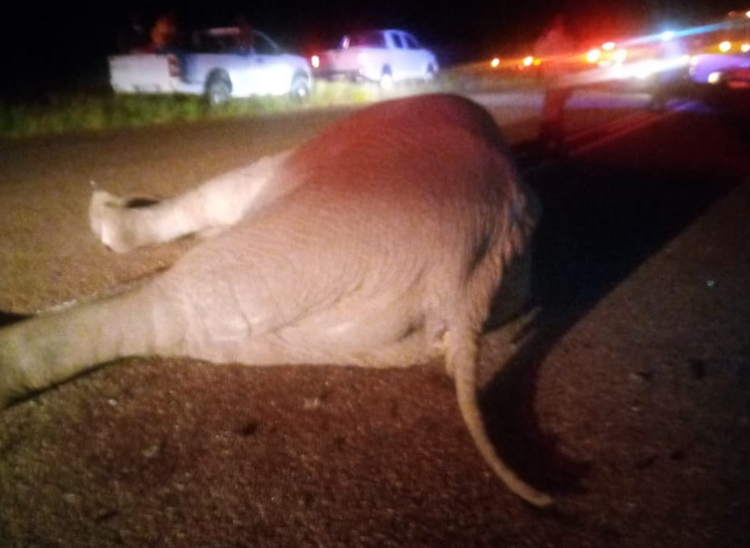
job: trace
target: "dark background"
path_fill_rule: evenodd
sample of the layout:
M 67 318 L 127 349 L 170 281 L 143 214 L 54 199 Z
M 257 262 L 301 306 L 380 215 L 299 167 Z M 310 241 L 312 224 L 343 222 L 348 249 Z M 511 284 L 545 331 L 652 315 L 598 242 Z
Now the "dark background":
M 504 50 L 523 49 L 538 35 L 547 20 L 558 11 L 568 13 L 582 39 L 593 40 L 629 33 L 645 32 L 657 26 L 690 24 L 709 17 L 717 17 L 732 9 L 748 9 L 734 0 L 627 0 L 605 2 L 594 0 L 523 1 L 439 0 L 327 0 L 316 2 L 305 0 L 196 0 L 179 2 L 130 0 L 48 2 L 28 0 L 5 5 L 0 23 L 2 86 L 0 99 L 27 99 L 50 93 L 106 86 L 106 55 L 116 51 L 118 32 L 135 13 L 148 25 L 160 14 L 172 12 L 184 28 L 231 24 L 238 14 L 244 14 L 255 27 L 267 31 L 289 49 L 306 54 L 329 45 L 350 29 L 381 26 L 402 27 L 414 31 L 422 41 L 436 50 L 443 65 L 489 56 Z

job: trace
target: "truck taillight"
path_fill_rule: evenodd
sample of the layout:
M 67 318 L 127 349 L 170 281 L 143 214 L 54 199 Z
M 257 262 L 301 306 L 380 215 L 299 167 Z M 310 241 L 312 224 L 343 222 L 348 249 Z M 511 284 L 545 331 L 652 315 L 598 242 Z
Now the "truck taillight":
M 167 55 L 168 61 L 169 71 L 170 77 L 179 78 L 180 76 L 180 65 L 178 57 L 175 55 Z

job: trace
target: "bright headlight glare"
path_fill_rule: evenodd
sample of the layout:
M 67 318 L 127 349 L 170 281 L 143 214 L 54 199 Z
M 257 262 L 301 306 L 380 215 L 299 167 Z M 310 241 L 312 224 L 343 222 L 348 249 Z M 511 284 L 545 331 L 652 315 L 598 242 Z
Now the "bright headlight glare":
M 601 52 L 598 48 L 594 48 L 594 49 L 589 50 L 586 55 L 586 58 L 587 62 L 593 64 L 598 62 L 598 61 L 601 57 Z

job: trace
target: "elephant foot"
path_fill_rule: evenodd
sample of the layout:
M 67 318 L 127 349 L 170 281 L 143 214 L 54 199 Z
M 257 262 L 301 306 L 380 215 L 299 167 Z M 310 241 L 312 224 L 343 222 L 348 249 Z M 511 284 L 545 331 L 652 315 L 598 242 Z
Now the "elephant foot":
M 95 236 L 108 248 L 118 253 L 125 253 L 136 247 L 133 241 L 133 235 L 130 229 L 127 217 L 129 205 L 127 200 L 94 186 L 89 211 L 89 220 L 91 229 Z

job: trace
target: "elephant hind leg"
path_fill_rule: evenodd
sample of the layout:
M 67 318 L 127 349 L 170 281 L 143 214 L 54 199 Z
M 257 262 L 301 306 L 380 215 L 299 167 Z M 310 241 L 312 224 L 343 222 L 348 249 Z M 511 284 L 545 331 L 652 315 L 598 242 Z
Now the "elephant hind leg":
M 193 234 L 198 234 L 205 237 L 214 235 L 237 223 L 247 215 L 262 208 L 280 197 L 293 188 L 292 184 L 277 179 L 276 175 L 289 154 L 289 151 L 269 157 L 263 158 L 249 165 L 211 179 L 196 187 L 176 196 L 161 201 L 147 200 L 134 200 L 118 196 L 99 188 L 95 184 L 89 208 L 90 229 L 103 244 L 118 253 L 124 253 L 138 247 L 166 242 Z
M 181 200 L 174 198 L 161 201 L 136 198 L 136 199 L 121 197 L 102 189 L 95 187 L 91 200 L 89 210 L 90 227 L 95 236 L 108 248 L 118 253 L 125 253 L 139 247 L 171 241 L 201 231 L 204 227 L 203 218 L 199 216 L 191 216 L 189 211 L 182 207 Z

